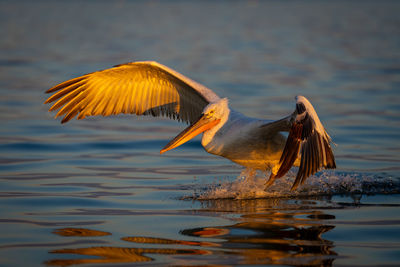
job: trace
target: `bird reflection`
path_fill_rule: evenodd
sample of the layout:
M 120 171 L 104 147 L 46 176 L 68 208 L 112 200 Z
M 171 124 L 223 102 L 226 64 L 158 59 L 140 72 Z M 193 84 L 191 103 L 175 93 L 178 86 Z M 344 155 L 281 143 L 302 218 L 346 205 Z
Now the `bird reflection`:
M 170 245 L 173 244 L 184 245 L 193 246 L 212 247 L 217 247 L 220 245 L 219 244 L 211 242 L 200 242 L 196 241 L 178 240 L 166 239 L 162 238 L 144 237 L 138 237 L 134 236 L 132 237 L 128 237 L 120 238 L 125 241 L 137 243 L 154 244 L 166 244 Z
M 84 248 L 70 248 L 60 249 L 49 251 L 53 254 L 73 254 L 87 257 L 80 258 L 58 259 L 47 261 L 47 265 L 63 266 L 85 264 L 112 264 L 154 261 L 157 255 L 169 255 L 171 260 L 174 264 L 178 262 L 182 263 L 182 259 L 186 259 L 185 264 L 205 263 L 215 265 L 226 264 L 265 265 L 322 266 L 331 266 L 337 255 L 333 250 L 334 242 L 322 238 L 323 234 L 335 228 L 327 223 L 331 220 L 335 220 L 334 216 L 323 212 L 327 207 L 319 207 L 319 199 L 292 200 L 274 199 L 267 200 L 219 200 L 203 202 L 201 211 L 223 214 L 235 212 L 242 214 L 237 218 L 233 218 L 234 224 L 226 226 L 206 226 L 181 230 L 182 240 L 143 236 L 132 236 L 122 237 L 121 240 L 126 242 L 126 246 L 96 246 Z M 110 233 L 95 230 L 78 228 L 66 228 L 54 230 L 55 234 L 68 237 L 72 236 L 82 238 L 90 236 L 100 238 Z
M 277 199 L 241 200 L 234 201 L 230 200 L 217 200 L 204 202 L 204 210 L 216 212 L 237 211 L 244 213 L 233 226 L 215 227 L 211 231 L 215 233 L 212 237 L 220 240 L 219 244 L 222 249 L 233 250 L 243 256 L 240 264 L 277 264 L 301 266 L 331 266 L 337 254 L 333 250 L 334 242 L 322 238 L 322 234 L 332 230 L 335 226 L 325 224 L 323 220 L 333 220 L 334 216 L 315 209 L 320 199 L 314 199 L 297 200 Z M 209 232 L 208 228 L 195 228 L 181 231 L 182 235 L 202 237 L 204 232 Z

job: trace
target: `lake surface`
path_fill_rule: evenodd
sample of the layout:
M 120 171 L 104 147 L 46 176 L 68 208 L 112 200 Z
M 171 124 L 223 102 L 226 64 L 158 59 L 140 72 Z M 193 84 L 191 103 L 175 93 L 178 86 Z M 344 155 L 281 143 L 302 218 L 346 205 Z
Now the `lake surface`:
M 132 266 L 222 266 L 245 265 L 318 266 L 399 266 L 400 260 L 400 4 L 395 1 L 337 1 L 326 3 L 314 1 L 170 1 L 0 1 L 0 206 L 0 266 Z M 253 182 L 238 178 L 241 168 L 228 160 L 207 154 L 201 147 L 199 138 L 162 155 L 158 151 L 186 126 L 171 120 L 130 116 L 96 117 L 61 125 L 43 104 L 47 96 L 43 92 L 58 83 L 77 76 L 117 64 L 136 60 L 156 60 L 204 84 L 221 96 L 229 96 L 231 107 L 249 116 L 278 120 L 294 111 L 294 96 L 300 94 L 310 99 L 337 146 L 334 148 L 338 169 L 318 173 L 296 192 L 289 192 L 288 187 L 293 180 L 296 168 L 266 192 L 261 189 L 265 178 L 260 173 Z

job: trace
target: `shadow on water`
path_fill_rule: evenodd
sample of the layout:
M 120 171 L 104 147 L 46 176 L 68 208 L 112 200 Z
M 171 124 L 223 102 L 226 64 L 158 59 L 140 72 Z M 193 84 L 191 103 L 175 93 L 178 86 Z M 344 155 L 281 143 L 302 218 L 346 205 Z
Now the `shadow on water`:
M 302 266 L 330 266 L 338 255 L 334 250 L 334 242 L 324 238 L 323 234 L 334 228 L 335 216 L 325 212 L 332 208 L 320 198 L 298 200 L 288 199 L 227 200 L 210 200 L 202 202 L 198 213 L 225 215 L 232 217 L 233 224 L 221 226 L 208 226 L 184 229 L 180 231 L 182 238 L 178 240 L 146 236 L 132 236 L 122 237 L 121 240 L 127 242 L 125 246 L 98 246 L 50 250 L 50 253 L 58 255 L 59 258 L 46 261 L 45 264 L 55 266 L 63 266 L 92 263 L 128 263 L 154 261 L 161 255 L 170 257 L 175 266 L 183 266 L 190 261 L 208 265 L 229 264 L 270 264 Z M 58 235 L 71 238 L 100 237 L 110 235 L 110 233 L 81 228 L 63 228 L 53 232 Z M 62 258 L 60 254 L 72 254 L 81 258 Z

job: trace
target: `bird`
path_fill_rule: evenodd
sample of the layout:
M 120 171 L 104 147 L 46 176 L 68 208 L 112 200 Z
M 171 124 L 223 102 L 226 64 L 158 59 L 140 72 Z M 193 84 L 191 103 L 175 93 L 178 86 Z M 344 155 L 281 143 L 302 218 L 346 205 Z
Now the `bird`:
M 206 152 L 226 158 L 237 164 L 245 167 L 242 173 L 246 173 L 251 178 L 258 171 L 264 172 L 267 177 L 264 190 L 268 189 L 277 179 L 282 177 L 294 166 L 299 168 L 290 190 L 295 190 L 306 181 L 308 177 L 323 169 L 336 169 L 335 158 L 332 149 L 333 142 L 321 122 L 313 106 L 306 97 L 299 95 L 295 97 L 295 109 L 287 116 L 278 120 L 252 118 L 230 108 L 228 98 L 222 98 L 205 86 L 166 66 L 155 61 L 138 61 L 116 65 L 110 68 L 89 73 L 63 82 L 47 90 L 46 93 L 53 93 L 44 103 L 53 103 L 49 111 L 59 110 L 54 118 L 63 116 L 61 123 L 66 123 L 75 117 L 79 120 L 89 116 L 125 114 L 148 115 L 156 117 L 162 116 L 190 124 L 159 151 L 162 154 L 181 145 L 202 133 L 201 143 Z

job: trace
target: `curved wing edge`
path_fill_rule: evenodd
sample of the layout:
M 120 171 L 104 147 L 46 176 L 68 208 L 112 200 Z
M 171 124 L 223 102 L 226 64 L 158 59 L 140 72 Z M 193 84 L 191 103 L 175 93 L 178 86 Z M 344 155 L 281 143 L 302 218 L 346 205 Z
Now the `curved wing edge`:
M 195 121 L 206 105 L 220 99 L 213 91 L 201 84 L 196 82 L 168 67 L 153 61 L 138 61 L 117 65 L 112 68 L 94 72 L 63 82 L 47 90 L 46 93 L 55 93 L 46 100 L 45 104 L 55 102 L 48 111 L 59 110 L 56 117 L 65 115 L 61 122 L 65 123 L 77 115 L 77 119 L 82 119 L 88 116 L 102 115 L 104 116 L 129 113 L 139 115 L 166 116 L 172 119 L 188 122 Z
M 266 184 L 266 187 L 270 186 L 276 179 L 281 177 L 286 174 L 293 165 L 298 157 L 300 157 L 300 166 L 291 190 L 295 190 L 298 186 L 303 184 L 309 176 L 314 174 L 323 168 L 330 169 L 337 168 L 331 146 L 331 139 L 319 119 L 318 116 L 310 102 L 303 96 L 296 96 L 296 110 L 290 118 L 291 124 L 288 137 L 280 159 L 280 166 L 276 174 L 272 173 Z

